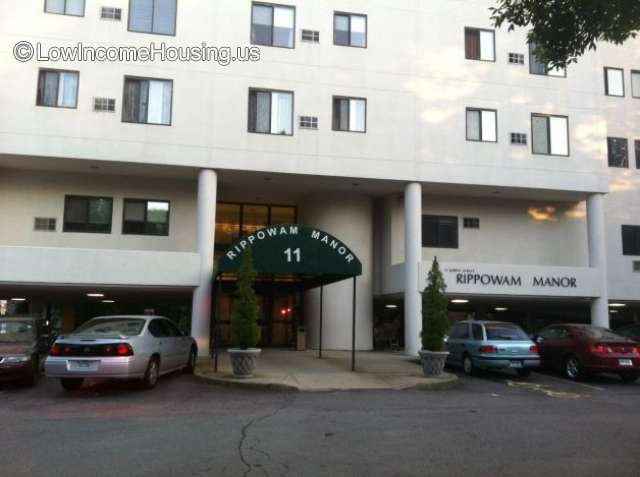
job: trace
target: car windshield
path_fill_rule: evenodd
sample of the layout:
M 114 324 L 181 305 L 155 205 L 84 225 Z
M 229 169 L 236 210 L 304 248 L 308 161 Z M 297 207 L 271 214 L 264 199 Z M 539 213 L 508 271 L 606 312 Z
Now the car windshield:
M 25 321 L 24 322 L 16 321 L 0 321 L 0 342 L 32 342 L 35 336 L 35 331 L 33 323 Z
M 141 319 L 114 318 L 112 319 L 92 319 L 77 329 L 73 334 L 100 336 L 122 336 L 126 337 L 140 335 L 144 326 L 145 320 Z
M 609 340 L 620 341 L 621 336 L 608 329 L 604 328 L 592 327 L 585 327 L 581 328 L 578 328 L 578 332 L 589 338 L 597 340 Z
M 516 325 L 491 323 L 493 324 L 486 324 L 485 327 L 487 335 L 487 339 L 490 341 L 525 341 L 529 339 L 522 329 Z

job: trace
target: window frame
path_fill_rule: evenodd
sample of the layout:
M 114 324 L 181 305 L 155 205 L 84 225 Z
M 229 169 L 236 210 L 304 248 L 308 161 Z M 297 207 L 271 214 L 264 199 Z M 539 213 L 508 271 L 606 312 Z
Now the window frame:
M 491 62 L 496 63 L 497 61 L 496 29 L 481 28 L 464 26 L 464 55 L 466 60 L 472 61 L 476 61 Z M 478 31 L 479 36 L 481 32 L 488 32 L 492 33 L 493 37 L 493 60 L 482 59 L 482 47 L 480 42 L 480 58 L 467 58 L 466 43 L 467 31 Z
M 607 138 L 607 164 L 609 168 L 622 169 L 629 169 L 630 167 L 629 141 L 628 138 L 609 136 Z M 626 165 L 619 166 L 615 165 L 612 165 L 611 158 L 612 158 L 611 151 L 612 153 L 611 143 L 616 140 L 625 141 L 626 145 Z
M 332 131 L 339 132 L 366 134 L 368 129 L 368 103 L 367 98 L 353 96 L 333 95 L 331 105 L 331 115 Z M 364 129 L 363 131 L 348 129 L 340 129 L 335 127 L 334 109 L 334 105 L 336 100 L 349 100 L 349 113 L 351 108 L 350 101 L 353 100 L 359 100 L 364 101 Z M 349 127 L 351 127 L 351 121 L 349 121 Z M 350 119 L 350 113 L 349 116 Z
M 636 169 L 640 170 L 640 140 L 636 139 L 635 141 L 634 139 L 635 160 L 636 164 Z
M 605 96 L 617 98 L 622 98 L 626 97 L 626 89 L 624 73 L 624 68 L 612 67 L 606 67 L 605 65 L 604 69 L 605 91 Z M 618 95 L 610 94 L 609 89 L 609 84 L 608 71 L 610 70 L 619 71 L 621 72 L 622 86 L 622 95 Z
M 333 20 L 333 45 L 335 46 L 355 48 L 366 49 L 368 48 L 368 15 L 366 14 L 357 13 L 341 11 L 334 11 Z M 357 16 L 365 18 L 365 46 L 353 45 L 352 43 L 352 17 Z M 349 16 L 349 44 L 347 45 L 336 43 L 336 26 L 335 24 L 336 16 Z
M 38 73 L 38 80 L 36 86 L 36 107 L 43 107 L 61 109 L 77 110 L 78 106 L 80 83 L 80 72 L 75 70 L 69 70 L 50 68 L 39 68 Z M 60 79 L 60 73 L 74 73 L 77 78 L 77 83 L 75 99 L 75 106 L 65 106 L 40 104 L 40 87 L 42 74 L 46 72 L 58 73 L 58 84 L 56 92 L 56 99 L 59 93 Z
M 43 10 L 45 14 L 52 14 L 56 15 L 69 16 L 79 18 L 81 18 L 85 17 L 86 13 L 86 0 L 83 0 L 83 11 L 82 15 L 73 14 L 69 13 L 66 13 L 67 9 L 67 4 L 68 0 L 64 0 L 64 12 L 62 13 L 55 12 L 49 11 L 47 10 L 47 6 L 48 0 L 44 0 L 44 5 Z
M 460 222 L 458 216 L 441 215 L 427 214 L 423 214 L 421 218 L 422 231 L 421 244 L 422 248 L 429 248 L 452 249 L 460 249 Z M 439 219 L 443 218 L 448 219 L 455 219 L 456 226 L 455 229 L 455 245 L 442 245 L 438 237 L 438 245 L 425 245 L 425 221 L 428 218 L 435 218 Z
M 174 83 L 173 79 L 144 77 L 128 75 L 125 75 L 123 82 L 122 105 L 121 122 L 128 124 L 159 126 L 169 127 L 173 125 L 173 119 L 174 107 L 173 103 L 174 97 Z M 125 120 L 126 102 L 126 85 L 128 79 L 139 81 L 162 81 L 171 83 L 171 98 L 170 102 L 171 114 L 169 123 L 152 123 L 148 122 L 148 107 L 147 110 L 147 121 L 145 122 L 129 121 Z M 147 106 L 149 103 L 149 97 L 147 93 Z
M 545 73 L 537 73 L 533 71 L 533 61 L 535 54 L 534 48 L 535 44 L 528 41 L 529 57 L 529 74 L 536 76 L 543 76 L 553 78 L 560 78 L 567 79 L 567 67 L 563 68 L 563 75 L 549 74 L 549 64 L 544 65 Z
M 251 8 L 250 23 L 249 36 L 250 34 L 249 44 L 253 45 L 286 49 L 295 49 L 297 44 L 296 42 L 297 10 L 296 5 L 290 5 L 257 1 L 251 1 Z M 275 7 L 286 8 L 293 9 L 293 43 L 291 47 L 287 46 L 275 45 L 273 43 L 273 33 L 274 25 Z M 254 43 L 253 38 L 254 12 L 254 6 L 271 7 L 271 44 Z
M 164 36 L 173 37 L 177 36 L 177 18 L 179 9 L 178 6 L 178 0 L 176 0 L 176 13 L 174 19 L 173 30 L 173 34 L 169 33 L 156 32 L 152 31 L 147 31 L 131 30 L 131 11 L 132 13 L 131 3 L 135 0 L 128 0 L 127 25 L 127 31 L 132 33 L 149 34 L 159 35 Z M 153 30 L 153 26 L 155 15 L 155 6 L 156 0 L 153 0 L 153 4 L 151 26 Z
M 466 141 L 470 142 L 481 143 L 492 143 L 497 144 L 499 141 L 498 116 L 498 110 L 496 109 L 485 108 L 475 107 L 465 107 L 465 135 Z M 483 139 L 482 128 L 483 121 L 482 116 L 482 112 L 491 112 L 495 113 L 495 140 L 487 140 Z M 468 114 L 471 111 L 480 113 L 479 132 L 480 130 L 480 139 L 469 139 Z
M 538 113 L 531 113 L 530 127 L 531 131 L 531 151 L 533 155 L 537 155 L 559 157 L 571 157 L 570 131 L 570 120 L 569 116 L 565 115 Z M 550 122 L 550 118 L 565 118 L 567 126 L 566 128 L 567 144 L 567 154 L 556 154 L 552 153 L 551 131 Z M 535 152 L 535 145 L 533 125 L 533 117 L 543 117 L 547 118 L 547 138 L 549 149 L 549 153 Z
M 640 256 L 640 225 L 634 225 L 622 224 L 621 228 L 622 256 L 628 256 L 635 257 Z M 625 247 L 625 230 L 632 230 L 635 235 L 637 235 L 635 242 L 630 245 L 636 246 L 639 248 L 636 250 L 629 251 L 629 249 Z
M 122 227 L 121 231 L 122 235 L 143 236 L 165 237 L 169 237 L 170 231 L 171 201 L 163 199 L 150 199 L 128 198 L 124 198 L 123 202 L 122 217 Z M 166 203 L 168 206 L 166 228 L 166 233 L 149 233 L 146 228 L 149 222 L 148 219 L 148 206 L 149 202 Z M 125 232 L 125 226 L 126 222 L 132 222 L 126 220 L 126 208 L 128 203 L 145 203 L 145 217 L 143 222 L 145 229 L 144 233 L 130 232 Z
M 78 195 L 70 194 L 66 194 L 64 202 L 63 216 L 62 233 L 84 233 L 110 235 L 112 233 L 113 223 L 113 215 L 114 211 L 113 206 L 113 197 L 101 196 Z M 87 230 L 68 230 L 67 223 L 67 213 L 68 203 L 70 199 L 85 199 L 88 203 L 92 200 L 105 200 L 110 202 L 111 206 L 111 213 L 107 231 Z M 85 226 L 89 224 L 89 220 L 90 207 L 87 207 L 87 214 Z
M 258 134 L 272 136 L 276 136 L 293 137 L 295 130 L 295 91 L 253 87 L 249 87 L 248 93 L 247 114 L 247 132 L 253 134 Z M 274 133 L 270 132 L 272 124 L 271 112 L 273 104 L 273 100 L 272 93 L 284 93 L 291 94 L 292 99 L 291 122 L 291 133 L 284 134 Z M 251 92 L 258 92 L 269 93 L 270 97 L 269 109 L 269 132 L 251 131 Z
M 631 97 L 635 99 L 640 99 L 640 91 L 636 92 L 634 91 L 633 84 L 634 84 L 633 79 L 634 75 L 636 75 L 640 76 L 640 70 L 636 70 L 632 69 L 631 71 L 630 69 L 630 79 Z

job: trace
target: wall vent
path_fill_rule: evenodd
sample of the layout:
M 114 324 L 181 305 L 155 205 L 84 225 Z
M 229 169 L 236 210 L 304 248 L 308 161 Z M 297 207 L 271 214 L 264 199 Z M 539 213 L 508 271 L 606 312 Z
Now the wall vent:
M 115 112 L 115 108 L 116 100 L 112 98 L 103 98 L 96 97 L 94 100 L 94 112 Z
M 56 218 L 44 218 L 36 217 L 34 221 L 34 230 L 39 231 L 47 231 L 52 232 L 56 231 Z
M 523 133 L 511 133 L 510 136 L 512 145 L 519 145 L 526 146 L 528 141 L 527 140 L 527 134 Z
M 319 31 L 310 30 L 306 29 L 302 29 L 302 41 L 310 42 L 319 43 Z
M 122 17 L 122 9 L 113 7 L 101 7 L 101 14 L 100 18 L 104 20 L 120 21 Z
M 465 217 L 464 219 L 463 217 L 463 227 L 466 229 L 479 229 L 480 227 L 480 219 L 478 218 Z
M 640 261 L 633 261 L 633 271 L 636 272 L 640 272 Z
M 300 116 L 299 128 L 304 129 L 318 129 L 318 119 L 317 117 L 309 116 Z
M 510 64 L 519 65 L 524 65 L 525 61 L 524 54 L 514 53 L 509 53 L 508 56 L 508 61 Z

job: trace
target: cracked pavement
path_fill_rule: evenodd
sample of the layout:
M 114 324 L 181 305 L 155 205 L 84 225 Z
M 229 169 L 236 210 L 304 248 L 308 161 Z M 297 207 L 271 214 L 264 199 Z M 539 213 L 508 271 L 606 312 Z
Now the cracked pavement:
M 252 477 L 263 476 L 474 476 L 499 475 L 538 476 L 542 474 L 572 476 L 636 476 L 640 458 L 637 448 L 640 441 L 640 384 L 624 385 L 614 378 L 603 378 L 584 384 L 569 383 L 556 376 L 534 373 L 530 381 L 521 381 L 513 376 L 491 375 L 463 379 L 463 388 L 439 392 L 405 391 L 367 391 L 322 393 L 280 392 L 230 388 L 201 383 L 186 375 L 167 376 L 149 393 L 127 383 L 99 383 L 66 395 L 55 381 L 43 380 L 33 389 L 0 385 L 0 420 L 3 432 L 0 448 L 1 475 L 10 477 L 63 475 L 67 477 L 116 475 L 141 477 L 198 476 Z

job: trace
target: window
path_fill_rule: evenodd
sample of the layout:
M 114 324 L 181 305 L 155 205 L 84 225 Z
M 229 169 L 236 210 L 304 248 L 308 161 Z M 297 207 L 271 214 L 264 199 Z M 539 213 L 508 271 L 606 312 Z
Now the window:
M 299 127 L 302 129 L 318 129 L 318 119 L 317 117 L 307 116 L 300 116 L 300 120 Z
M 293 135 L 293 92 L 254 89 L 250 89 L 249 94 L 249 132 L 258 133 L 280 135 Z
M 131 199 L 125 199 L 124 204 L 123 225 L 122 233 L 130 235 L 148 235 L 169 236 L 169 223 L 170 203 L 167 201 L 162 201 Z
M 252 21 L 251 40 L 253 44 L 278 47 L 290 48 L 294 48 L 295 14 L 295 8 L 290 6 L 273 5 L 254 3 L 252 10 Z
M 524 65 L 525 62 L 523 54 L 513 53 L 509 53 L 508 56 L 508 61 L 510 64 L 519 65 Z
M 566 68 L 555 68 L 551 67 L 546 63 L 541 62 L 538 58 L 536 54 L 536 47 L 535 43 L 531 42 L 529 44 L 529 56 L 530 74 L 551 76 L 558 77 L 566 77 Z
M 34 221 L 34 230 L 39 231 L 56 231 L 56 218 L 44 218 L 36 217 Z
M 518 326 L 514 324 L 504 323 L 487 323 L 485 327 L 488 341 L 528 341 L 529 339 L 525 332 Z
M 465 57 L 470 60 L 495 61 L 495 32 L 492 30 L 486 30 L 471 28 L 465 28 Z
M 364 15 L 336 12 L 334 15 L 334 45 L 366 48 L 367 44 L 367 17 Z
M 629 168 L 628 140 L 625 138 L 618 138 L 610 137 L 607 138 L 608 152 L 608 163 L 609 167 L 624 168 Z
M 640 256 L 640 226 L 626 225 L 622 225 L 622 233 L 623 251 L 623 255 Z
M 631 76 L 632 96 L 634 98 L 640 98 L 640 71 L 634 71 L 631 71 Z
M 99 112 L 115 112 L 115 106 L 116 100 L 112 98 L 100 98 L 96 97 L 94 100 L 94 111 Z
M 108 197 L 65 196 L 64 223 L 63 232 L 111 233 L 112 209 L 113 199 Z
M 123 105 L 123 122 L 147 124 L 166 125 L 171 125 L 172 105 L 172 96 L 173 82 L 169 80 L 146 79 L 129 77 L 125 77 Z
M 474 340 L 477 341 L 483 341 L 484 339 L 484 332 L 482 326 L 478 324 L 472 324 L 472 335 Z
M 528 142 L 527 134 L 523 133 L 511 133 L 510 136 L 512 145 L 522 145 L 527 146 Z
M 358 132 L 362 133 L 366 133 L 366 99 L 361 98 L 339 97 L 333 97 L 333 130 L 338 131 Z
M 319 43 L 319 31 L 309 30 L 307 29 L 303 29 L 301 33 L 301 37 L 303 41 L 317 43 Z
M 463 340 L 469 338 L 469 324 L 465 322 L 461 323 L 457 323 L 454 327 L 450 335 L 449 339 L 454 339 L 458 340 L 459 339 Z
M 497 111 L 493 110 L 488 110 L 473 108 L 466 108 L 466 137 L 467 141 L 497 142 Z
M 41 106 L 65 108 L 77 108 L 79 72 L 52 70 L 40 70 L 39 75 L 37 98 L 37 105 Z
M 422 246 L 436 248 L 458 248 L 458 218 L 450 216 L 439 216 L 425 215 L 422 219 Z
M 533 113 L 532 116 L 532 150 L 534 154 L 550 155 L 569 156 L 569 143 L 568 118 L 563 116 L 558 116 L 538 114 Z
M 605 73 L 605 94 L 608 96 L 623 97 L 625 96 L 624 85 L 624 69 L 605 67 L 604 71 Z
M 113 7 L 101 7 L 101 19 L 107 20 L 111 20 L 120 21 L 122 16 L 122 9 Z
M 129 14 L 128 29 L 133 32 L 148 33 L 166 35 L 175 35 L 176 29 L 177 0 L 130 0 L 129 7 Z
M 85 10 L 85 0 L 45 0 L 45 12 L 50 13 L 74 16 L 84 16 Z
M 480 219 L 478 218 L 474 218 L 466 217 L 464 218 L 463 219 L 463 227 L 466 229 L 479 229 L 480 227 Z

